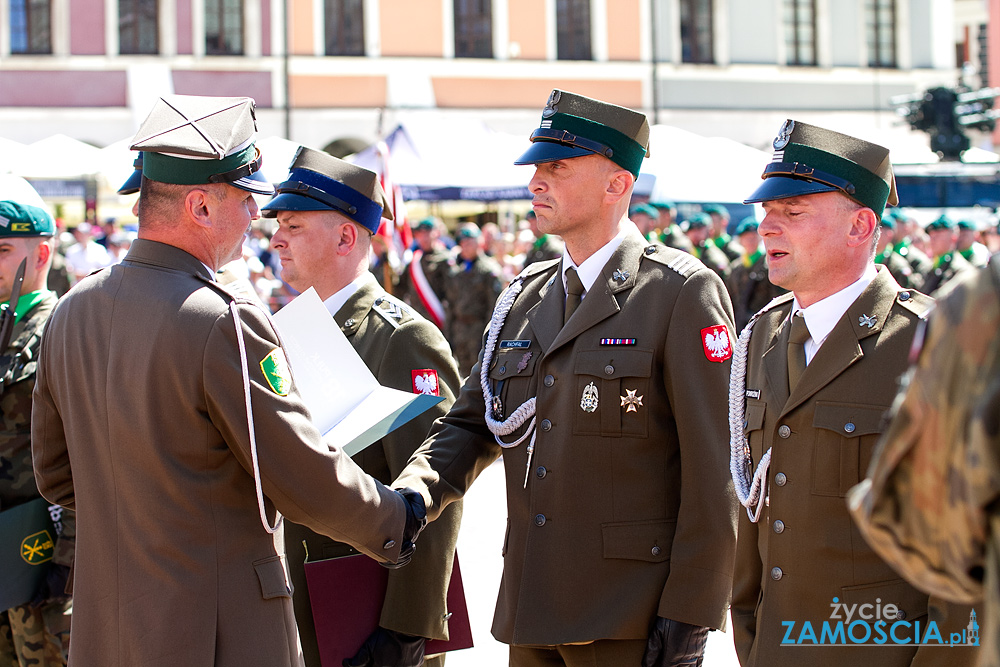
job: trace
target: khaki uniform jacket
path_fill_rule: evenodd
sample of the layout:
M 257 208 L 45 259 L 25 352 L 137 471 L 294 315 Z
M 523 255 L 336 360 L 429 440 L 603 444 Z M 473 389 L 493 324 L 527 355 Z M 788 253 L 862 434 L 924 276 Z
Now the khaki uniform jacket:
M 565 297 L 558 260 L 534 264 L 522 273 L 523 287 L 506 318 L 488 374 L 490 384 L 499 391 L 504 419 L 531 397 L 536 397 L 536 439 L 529 471 L 527 442 L 502 451 L 486 427 L 480 377 L 481 356 L 453 409 L 441 420 L 395 484 L 419 489 L 426 495 L 431 519 L 466 491 L 477 475 L 502 453 L 506 476 L 508 527 L 504 542 L 504 568 L 493 628 L 495 638 L 509 644 L 554 645 L 602 639 L 645 639 L 656 615 L 702 626 L 723 627 L 729 600 L 734 549 L 735 506 L 726 448 L 726 399 L 729 363 L 708 360 L 702 330 L 719 325 L 732 329 L 732 308 L 720 279 L 690 255 L 647 242 L 634 226 L 565 327 L 562 322 Z M 598 390 L 596 410 L 587 411 L 580 404 L 590 384 Z M 510 443 L 526 431 L 524 426 L 504 439 Z M 610 344 L 606 339 L 634 339 L 626 344 Z
M 959 649 L 938 649 L 940 662 L 924 649 L 896 645 L 874 646 L 781 646 L 791 621 L 791 640 L 799 637 L 804 622 L 809 621 L 819 638 L 824 620 L 835 626 L 833 599 L 848 605 L 895 604 L 909 622 L 919 621 L 926 628 L 928 597 L 908 584 L 868 547 L 849 515 L 845 499 L 848 490 L 864 477 L 876 443 L 885 426 L 883 418 L 896 393 L 897 378 L 906 370 L 908 355 L 918 321 L 931 307 L 932 300 L 918 292 L 901 289 L 884 267 L 879 267 L 877 277 L 846 311 L 802 375 L 791 397 L 787 390 L 787 346 L 792 294 L 787 294 L 755 322 L 748 353 L 746 429 L 754 463 L 771 447 L 768 479 L 769 499 L 758 524 L 752 523 L 741 509 L 732 612 L 736 649 L 742 666 L 808 665 L 813 666 L 943 664 L 958 664 Z M 960 631 L 969 618 L 937 619 L 942 630 Z
M 405 391 L 414 391 L 413 371 L 437 371 L 438 394 L 445 398 L 440 403 L 355 455 L 354 459 L 368 474 L 387 484 L 400 473 L 414 451 L 423 441 L 435 419 L 445 414 L 454 402 L 461 384 L 456 364 L 442 333 L 432 324 L 389 295 L 371 276 L 338 311 L 335 319 L 360 356 L 382 385 Z M 446 595 L 462 513 L 462 502 L 456 502 L 420 534 L 417 550 L 411 562 L 403 568 L 389 571 L 388 587 L 380 621 L 381 626 L 409 635 L 448 640 Z M 303 564 L 306 555 L 301 542 L 306 541 L 310 562 L 357 552 L 346 545 L 289 522 L 284 531 L 292 581 L 295 588 L 294 601 L 307 667 L 320 664 Z
M 274 667 L 301 664 L 290 590 L 286 582 L 282 536 L 265 533 L 255 492 L 239 347 L 228 295 L 196 258 L 170 245 L 138 239 L 123 262 L 84 279 L 56 305 L 43 337 L 32 414 L 32 448 L 38 487 L 46 499 L 77 511 L 78 529 L 76 546 L 71 665 L 120 667 L 196 665 Z M 250 303 L 236 298 L 247 355 L 259 465 L 267 520 L 273 523 L 276 512 L 355 545 L 378 560 L 397 559 L 406 509 L 398 496 L 363 473 L 347 456 L 323 443 L 293 385 L 285 397 L 272 390 L 259 362 L 280 346 L 265 313 Z

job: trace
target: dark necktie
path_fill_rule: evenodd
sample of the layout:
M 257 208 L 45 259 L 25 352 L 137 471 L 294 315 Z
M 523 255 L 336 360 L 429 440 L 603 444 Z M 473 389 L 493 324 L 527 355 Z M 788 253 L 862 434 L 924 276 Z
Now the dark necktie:
M 565 272 L 566 278 L 566 300 L 564 310 L 564 324 L 567 322 L 580 304 L 585 290 L 575 268 L 570 266 Z
M 803 316 L 801 312 L 793 315 L 787 350 L 789 391 L 791 393 L 798 382 L 806 366 L 806 357 L 804 347 L 805 342 L 811 337 Z

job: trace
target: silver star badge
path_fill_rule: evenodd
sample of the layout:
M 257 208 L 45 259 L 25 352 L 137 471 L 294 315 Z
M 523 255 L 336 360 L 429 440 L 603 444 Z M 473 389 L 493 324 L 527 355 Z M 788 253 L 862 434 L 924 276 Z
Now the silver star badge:
M 877 321 L 875 317 L 864 314 L 859 318 L 859 325 L 869 327 L 867 328 L 872 328 L 876 325 Z

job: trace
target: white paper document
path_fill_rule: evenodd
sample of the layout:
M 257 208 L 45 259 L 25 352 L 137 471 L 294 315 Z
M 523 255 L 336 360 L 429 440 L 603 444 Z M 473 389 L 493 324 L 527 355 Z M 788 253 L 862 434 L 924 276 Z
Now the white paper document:
M 273 316 L 292 374 L 294 383 L 310 412 L 313 421 L 329 446 L 339 446 L 351 456 L 440 401 L 441 397 L 424 394 L 417 394 L 381 386 L 347 339 L 313 288 L 309 288 Z

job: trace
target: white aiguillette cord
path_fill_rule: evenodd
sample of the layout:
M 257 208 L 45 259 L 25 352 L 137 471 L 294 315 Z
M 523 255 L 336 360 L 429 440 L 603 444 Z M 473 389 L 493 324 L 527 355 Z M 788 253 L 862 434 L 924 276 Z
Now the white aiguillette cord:
M 776 300 L 773 300 L 754 315 L 741 333 L 735 347 L 732 360 L 729 393 L 729 421 L 731 440 L 731 458 L 730 467 L 736 493 L 741 504 L 746 507 L 749 519 L 756 524 L 759 520 L 767 497 L 766 483 L 771 457 L 771 447 L 762 457 L 754 471 L 750 449 L 744 426 L 746 407 L 746 375 L 749 344 L 753 326 L 760 316 L 772 308 Z
M 282 515 L 276 511 L 276 521 L 273 528 L 267 520 L 261 484 L 251 398 L 249 371 L 247 361 L 246 351 L 239 314 L 235 301 L 230 301 L 230 309 L 233 316 L 241 361 L 247 420 L 252 463 L 256 494 L 261 523 L 266 531 L 270 534 L 277 532 L 283 521 Z
M 508 314 L 523 285 L 519 275 L 501 295 L 497 302 L 491 320 L 480 371 L 481 386 L 483 391 L 485 407 L 485 422 L 498 444 L 505 449 L 517 447 L 530 436 L 530 440 L 527 449 L 527 464 L 524 482 L 525 489 L 528 479 L 535 442 L 535 411 L 536 397 L 531 397 L 517 408 L 505 421 L 501 422 L 495 419 L 492 414 L 492 407 L 494 397 L 489 380 L 489 369 L 498 336 Z M 505 443 L 500 437 L 509 435 L 522 426 L 525 422 L 529 422 L 524 434 L 512 443 Z

